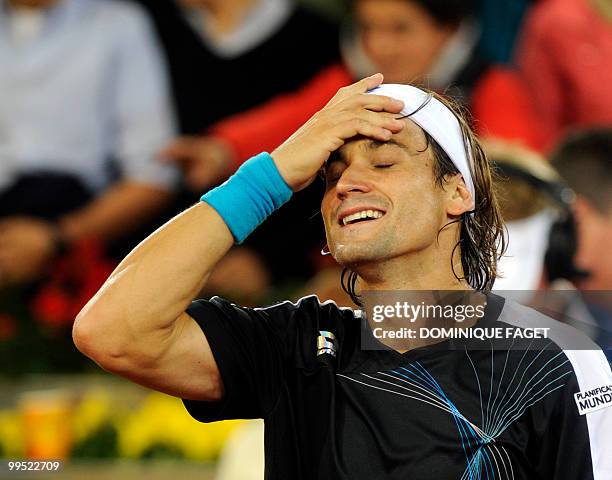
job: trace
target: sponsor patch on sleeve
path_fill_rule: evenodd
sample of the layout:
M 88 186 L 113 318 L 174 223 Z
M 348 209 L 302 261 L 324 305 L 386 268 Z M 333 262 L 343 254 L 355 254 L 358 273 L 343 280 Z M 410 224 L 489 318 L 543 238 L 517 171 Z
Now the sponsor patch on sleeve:
M 579 414 L 583 415 L 612 406 L 612 385 L 607 385 L 575 393 L 574 396 L 578 409 Z

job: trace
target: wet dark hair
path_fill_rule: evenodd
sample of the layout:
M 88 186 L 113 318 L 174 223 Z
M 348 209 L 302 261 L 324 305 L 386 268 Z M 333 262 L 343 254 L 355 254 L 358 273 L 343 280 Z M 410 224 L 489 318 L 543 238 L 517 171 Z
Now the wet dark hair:
M 585 198 L 601 213 L 607 215 L 612 209 L 612 127 L 594 127 L 573 131 L 556 147 L 551 156 L 551 163 L 571 188 L 578 194 Z
M 440 24 L 454 26 L 458 24 L 464 19 L 477 13 L 478 3 L 476 0 L 397 0 L 400 1 L 408 1 L 417 5 L 425 11 Z M 361 0 L 353 0 L 353 5 Z
M 466 109 L 459 104 L 429 90 L 429 96 L 421 106 L 403 118 L 407 118 L 416 113 L 435 97 L 454 113 L 460 124 L 467 155 L 472 158 L 470 168 L 475 189 L 476 203 L 473 211 L 464 213 L 441 228 L 438 235 L 450 225 L 460 222 L 460 236 L 452 251 L 450 260 L 453 273 L 458 280 L 466 280 L 471 287 L 479 291 L 490 291 L 497 276 L 497 262 L 506 249 L 507 242 L 505 234 L 504 225 L 496 195 L 494 183 L 495 173 L 469 123 L 470 118 Z M 447 154 L 428 133 L 424 132 L 427 144 L 423 152 L 430 148 L 435 161 L 433 166 L 436 186 L 443 189 L 448 177 L 460 173 Z M 341 282 L 343 290 L 348 294 L 356 305 L 362 305 L 356 290 L 358 277 L 356 273 L 345 267 L 342 272 Z M 459 277 L 455 271 L 453 259 L 458 248 L 461 252 L 461 261 L 464 276 Z

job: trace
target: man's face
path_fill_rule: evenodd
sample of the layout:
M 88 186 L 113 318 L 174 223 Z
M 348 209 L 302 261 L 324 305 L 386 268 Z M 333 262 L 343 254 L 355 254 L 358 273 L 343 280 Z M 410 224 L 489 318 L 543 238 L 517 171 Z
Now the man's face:
M 423 78 L 431 69 L 445 43 L 449 40 L 453 33 L 453 28 L 438 24 L 423 8 L 408 0 L 358 0 L 355 5 L 355 13 L 361 42 L 368 57 L 385 77 L 387 83 L 415 83 L 423 80 Z
M 435 184 L 431 149 L 426 147 L 426 139 L 422 130 L 410 120 L 406 120 L 407 126 L 388 142 L 379 142 L 369 139 L 357 138 L 346 143 L 327 163 L 325 171 L 326 188 L 321 207 L 329 247 L 336 260 L 342 265 L 350 266 L 390 259 L 424 250 L 434 244 L 439 229 L 446 223 L 445 192 Z M 369 214 L 371 218 L 356 218 L 358 213 L 360 217 Z

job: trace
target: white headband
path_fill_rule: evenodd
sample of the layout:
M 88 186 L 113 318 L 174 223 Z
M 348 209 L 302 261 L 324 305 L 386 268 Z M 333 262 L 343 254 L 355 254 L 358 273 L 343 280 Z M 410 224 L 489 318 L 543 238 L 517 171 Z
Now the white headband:
M 391 97 L 404 102 L 404 107 L 400 114 L 407 116 L 431 136 L 446 153 L 462 175 L 465 183 L 472 196 L 475 205 L 476 200 L 475 191 L 470 166 L 467 155 L 462 132 L 459 122 L 454 114 L 441 102 L 430 94 L 414 86 L 397 84 L 384 84 L 369 91 L 368 93 Z

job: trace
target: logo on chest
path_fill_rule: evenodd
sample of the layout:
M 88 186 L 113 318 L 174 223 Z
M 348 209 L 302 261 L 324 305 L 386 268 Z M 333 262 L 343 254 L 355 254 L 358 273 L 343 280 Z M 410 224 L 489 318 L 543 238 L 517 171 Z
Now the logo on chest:
M 319 331 L 319 335 L 317 339 L 317 356 L 328 354 L 334 357 L 336 356 L 337 347 L 337 343 L 336 338 L 332 332 L 326 331 Z

